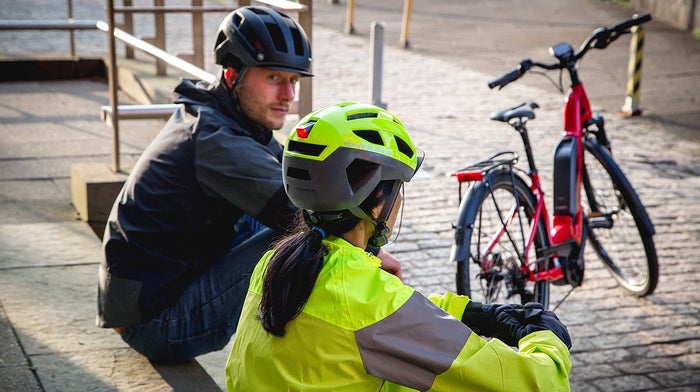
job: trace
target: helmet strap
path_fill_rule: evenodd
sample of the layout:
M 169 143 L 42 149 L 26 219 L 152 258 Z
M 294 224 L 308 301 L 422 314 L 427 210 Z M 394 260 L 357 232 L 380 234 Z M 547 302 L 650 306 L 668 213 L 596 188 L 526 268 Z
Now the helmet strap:
M 236 95 L 235 88 L 236 88 L 247 72 L 249 68 L 248 66 L 242 66 L 240 70 L 239 69 L 235 79 L 234 80 L 231 88 L 234 95 L 235 97 Z
M 249 67 L 243 66 L 238 70 L 230 66 L 223 69 L 224 76 L 224 80 L 226 81 L 227 87 L 229 87 L 233 95 L 236 99 L 238 98 L 235 89 L 239 84 L 242 79 L 246 74 Z
M 391 191 L 388 195 L 380 213 L 376 220 L 371 217 L 358 207 L 354 207 L 349 210 L 357 217 L 371 222 L 374 226 L 374 234 L 369 238 L 368 243 L 369 247 L 379 248 L 387 244 L 388 240 L 387 236 L 390 231 L 389 227 L 385 224 L 395 204 L 403 183 L 397 180 L 392 187 Z
M 387 244 L 388 240 L 387 236 L 390 231 L 385 222 L 382 222 L 375 224 L 375 231 L 368 241 L 368 246 L 375 248 L 380 248 Z

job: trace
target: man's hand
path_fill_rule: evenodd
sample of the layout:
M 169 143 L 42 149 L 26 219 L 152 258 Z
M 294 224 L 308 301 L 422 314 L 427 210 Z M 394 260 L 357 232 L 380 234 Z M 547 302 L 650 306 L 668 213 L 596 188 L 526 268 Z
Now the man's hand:
M 388 252 L 380 248 L 376 256 L 382 260 L 381 266 L 381 270 L 382 269 L 396 276 L 400 279 L 402 279 L 401 266 L 400 261 L 395 257 Z

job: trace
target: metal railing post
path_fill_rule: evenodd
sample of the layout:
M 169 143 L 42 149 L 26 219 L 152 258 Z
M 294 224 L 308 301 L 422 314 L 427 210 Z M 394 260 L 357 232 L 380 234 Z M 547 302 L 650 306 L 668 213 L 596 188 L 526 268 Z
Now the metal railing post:
M 165 50 L 165 14 L 159 12 L 154 14 L 155 28 L 155 36 L 152 42 L 158 47 Z M 166 66 L 164 62 L 156 59 L 156 74 L 161 76 L 166 74 Z M 164 7 L 164 0 L 154 0 L 154 6 L 159 7 Z
M 131 12 L 123 12 L 123 18 L 124 22 L 122 26 L 124 30 L 130 34 L 134 34 L 133 15 Z M 125 45 L 125 58 L 133 59 L 135 54 L 134 49 L 128 45 Z M 132 7 L 132 0 L 123 0 L 123 7 Z
M 203 55 L 204 51 L 204 45 L 203 12 L 199 11 L 193 11 L 191 16 L 192 20 L 193 60 L 194 64 L 200 68 L 204 68 L 204 59 Z M 195 10 L 203 5 L 203 0 L 192 0 L 193 9 Z
M 69 30 L 69 40 L 70 52 L 71 58 L 75 59 L 76 57 L 75 44 L 75 37 L 74 30 L 70 29 L 72 30 Z M 71 22 L 74 20 L 73 17 L 73 11 L 72 0 L 67 0 L 67 6 L 68 10 L 67 11 L 68 21 Z
M 120 171 L 119 124 L 119 114 L 117 110 L 118 104 L 118 77 L 116 53 L 116 46 L 114 32 L 114 0 L 107 0 L 108 31 L 109 61 L 109 73 L 108 82 L 109 86 L 110 106 L 112 115 L 110 115 L 112 132 L 112 169 L 115 173 Z
M 301 118 L 302 117 L 313 110 L 313 77 L 305 77 L 301 79 L 299 86 L 300 92 L 298 100 L 298 107 L 297 112 Z M 312 0 L 300 0 L 300 4 L 307 6 L 307 11 L 298 13 L 298 19 L 299 23 L 304 30 L 310 43 L 313 43 L 313 34 L 312 23 L 313 21 Z M 313 62 L 312 64 L 311 72 L 313 72 Z
M 383 60 L 384 25 L 383 23 L 374 21 L 371 25 L 370 36 L 370 101 L 372 104 L 387 109 L 387 104 L 381 101 L 382 74 Z

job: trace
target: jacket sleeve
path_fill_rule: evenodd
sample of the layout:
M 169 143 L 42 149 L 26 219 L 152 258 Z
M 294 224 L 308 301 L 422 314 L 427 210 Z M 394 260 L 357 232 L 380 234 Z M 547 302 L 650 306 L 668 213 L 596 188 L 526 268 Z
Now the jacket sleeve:
M 292 204 L 287 197 L 283 187 L 281 162 L 279 161 L 277 149 L 272 148 L 277 142 L 273 140 L 267 145 L 260 144 L 250 137 L 237 135 L 224 129 L 199 138 L 196 145 L 195 158 L 197 176 L 200 184 L 206 193 L 223 198 L 247 214 L 256 218 L 267 226 L 277 229 L 287 227 L 297 209 Z
M 459 295 L 449 292 L 441 295 L 437 294 L 430 294 L 428 297 L 435 305 L 444 310 L 456 319 L 461 320 L 466 306 L 470 301 L 469 297 L 463 295 Z
M 533 390 L 564 391 L 569 389 L 568 376 L 571 366 L 568 349 L 550 331 L 542 331 L 532 334 L 521 340 L 518 353 L 497 339 L 487 341 L 474 333 L 458 320 L 468 301 L 467 297 L 453 295 L 431 296 L 431 300 L 415 292 L 400 308 L 387 317 L 356 332 L 356 339 L 364 365 L 368 373 L 389 381 L 383 390 L 409 390 L 398 386 L 420 390 L 441 391 L 469 390 L 480 391 L 526 391 Z M 448 308 L 449 314 L 434 304 Z

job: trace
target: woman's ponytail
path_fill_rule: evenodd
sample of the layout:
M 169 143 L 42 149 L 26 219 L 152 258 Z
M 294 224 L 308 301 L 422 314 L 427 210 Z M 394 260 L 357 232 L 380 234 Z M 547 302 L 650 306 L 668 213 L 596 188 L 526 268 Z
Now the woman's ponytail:
M 325 229 L 315 226 L 311 230 L 307 228 L 297 234 L 288 236 L 278 243 L 274 254 L 269 262 L 263 284 L 263 293 L 259 309 L 260 313 L 259 317 L 265 330 L 276 336 L 284 336 L 286 324 L 299 315 L 308 299 L 323 265 L 323 261 L 326 251 L 322 241 L 325 236 Z
M 322 242 L 326 235 L 339 236 L 353 229 L 360 220 L 349 211 L 334 211 L 335 220 L 325 220 L 312 217 L 308 211 L 299 210 L 295 231 L 281 239 L 274 247 L 274 253 L 268 264 L 263 283 L 259 317 L 263 327 L 268 332 L 279 337 L 284 336 L 286 324 L 300 314 L 312 291 L 322 267 L 327 250 Z M 395 181 L 382 181 L 359 207 L 368 214 L 391 194 Z

